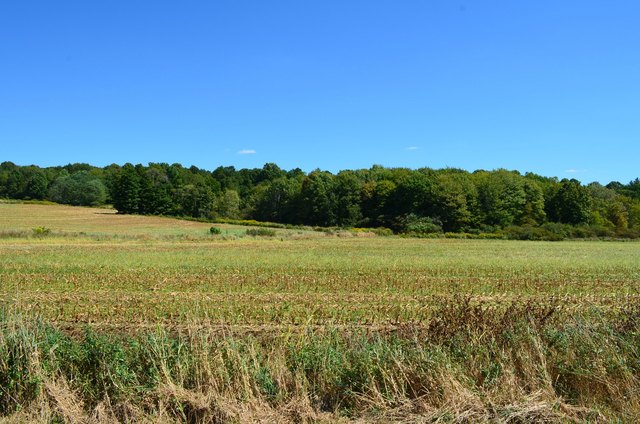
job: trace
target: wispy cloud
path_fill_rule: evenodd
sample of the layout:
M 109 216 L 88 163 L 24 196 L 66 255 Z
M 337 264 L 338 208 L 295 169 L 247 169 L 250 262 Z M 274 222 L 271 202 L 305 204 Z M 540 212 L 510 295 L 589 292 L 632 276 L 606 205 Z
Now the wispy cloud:
M 408 147 L 404 150 L 412 151 L 419 150 L 419 147 L 415 146 L 411 146 L 409 147 Z
M 238 150 L 238 154 L 242 155 L 255 154 L 257 153 L 256 150 L 250 149 L 243 149 L 239 151 Z
M 588 171 L 585 169 L 572 169 L 574 168 L 565 170 L 566 173 L 580 173 Z

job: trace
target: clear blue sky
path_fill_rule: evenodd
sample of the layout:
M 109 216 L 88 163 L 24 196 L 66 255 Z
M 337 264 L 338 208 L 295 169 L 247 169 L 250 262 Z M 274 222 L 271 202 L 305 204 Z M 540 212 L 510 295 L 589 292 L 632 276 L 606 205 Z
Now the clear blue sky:
M 284 168 L 339 170 L 370 167 L 373 163 L 388 166 L 479 169 L 506 168 L 586 181 L 628 181 L 640 174 L 640 0 L 447 1 L 443 0 L 203 1 L 19 1 L 4 1 L 0 10 L 0 161 L 48 166 L 80 161 L 102 166 L 112 163 L 177 162 L 209 169 L 222 165 L 257 167 L 272 161 Z

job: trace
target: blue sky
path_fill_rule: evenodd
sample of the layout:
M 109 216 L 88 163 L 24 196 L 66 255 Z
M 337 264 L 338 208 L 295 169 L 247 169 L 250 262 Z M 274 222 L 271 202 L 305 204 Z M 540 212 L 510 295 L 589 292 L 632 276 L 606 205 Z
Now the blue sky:
M 272 161 L 284 168 L 340 170 L 371 167 L 374 163 L 389 166 L 479 169 L 505 168 L 588 181 L 627 181 L 640 176 L 640 2 L 628 0 L 498 1 L 393 0 L 253 1 L 20 1 L 4 2 L 0 11 L 0 161 L 48 166 L 80 161 L 102 166 L 112 163 L 176 162 L 214 170 L 216 166 L 257 167 Z

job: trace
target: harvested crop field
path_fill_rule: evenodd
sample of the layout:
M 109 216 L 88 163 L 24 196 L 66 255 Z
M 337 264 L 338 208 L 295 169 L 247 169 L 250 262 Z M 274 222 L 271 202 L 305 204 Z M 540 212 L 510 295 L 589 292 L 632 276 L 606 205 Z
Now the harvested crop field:
M 469 295 L 474 301 L 498 305 L 507 302 L 558 302 L 569 308 L 587 308 L 592 305 L 619 306 L 625 302 L 636 301 L 640 288 L 640 262 L 637 243 L 574 242 L 570 243 L 530 243 L 507 241 L 427 240 L 393 238 L 345 239 L 327 238 L 299 240 L 264 239 L 212 240 L 193 242 L 98 242 L 71 239 L 3 240 L 0 244 L 0 275 L 3 282 L 0 295 L 48 319 L 63 323 L 176 323 L 204 319 L 231 324 L 374 324 L 421 321 L 429 317 L 434 298 L 455 295 Z
M 99 407 L 107 410 L 104 420 L 156 420 L 197 422 L 362 420 L 369 421 L 573 421 L 637 418 L 640 383 L 640 244 L 635 242 L 527 242 L 492 240 L 417 239 L 393 237 L 341 237 L 310 231 L 278 230 L 275 237 L 244 236 L 244 227 L 224 226 L 221 235 L 209 235 L 210 224 L 163 218 L 117 215 L 108 210 L 42 205 L 0 204 L 0 296 L 5 320 L 0 341 L 6 359 L 0 359 L 0 411 L 19 420 L 34 416 L 71 421 L 71 414 L 56 403 L 54 386 L 73 397 L 80 421 L 98 420 Z M 25 354 L 12 362 L 5 360 L 18 348 L 39 354 L 36 364 Z M 42 384 L 32 384 L 22 378 L 32 372 Z M 102 361 L 88 361 L 87 352 L 100 353 Z M 5 371 L 26 360 L 18 375 Z M 96 379 L 82 379 L 87 372 L 97 373 Z

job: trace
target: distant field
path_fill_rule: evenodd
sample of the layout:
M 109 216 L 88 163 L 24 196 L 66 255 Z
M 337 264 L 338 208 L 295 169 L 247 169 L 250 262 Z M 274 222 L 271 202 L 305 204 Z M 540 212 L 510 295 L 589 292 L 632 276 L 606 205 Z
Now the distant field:
M 222 235 L 209 235 L 210 224 L 166 218 L 118 215 L 107 209 L 0 203 L 0 422 L 329 422 L 357 420 L 368 422 L 639 422 L 640 412 L 640 242 L 571 241 L 539 242 L 378 237 L 278 229 L 273 237 L 246 237 L 244 226 L 220 225 Z M 32 231 L 40 226 L 52 230 L 45 235 Z
M 15 230 L 31 231 L 34 227 L 46 227 L 55 232 L 70 233 L 84 233 L 92 235 L 145 235 L 152 236 L 175 235 L 200 236 L 207 234 L 211 224 L 181 220 L 173 218 L 127 215 L 118 215 L 114 209 L 93 208 L 58 205 L 24 204 L 16 203 L 0 203 L 0 231 Z
M 568 309 L 598 305 L 617 306 L 640 295 L 640 244 L 601 242 L 541 242 L 403 239 L 399 238 L 342 238 L 317 235 L 307 239 L 246 237 L 229 239 L 208 236 L 208 224 L 165 218 L 115 215 L 111 210 L 37 205 L 0 205 L 0 231 L 45 226 L 59 233 L 84 232 L 88 234 L 149 236 L 142 239 L 98 239 L 78 237 L 8 238 L 0 239 L 0 298 L 65 325 L 89 323 L 96 325 L 178 324 L 196 320 L 258 326 L 292 324 L 349 324 L 378 325 L 426 320 L 431 314 L 431 307 L 441 296 L 472 295 L 476 301 L 497 305 L 534 299 L 538 302 L 560 302 Z M 195 239 L 166 240 L 157 236 L 190 235 Z M 225 226 L 225 231 L 238 234 L 241 227 Z

